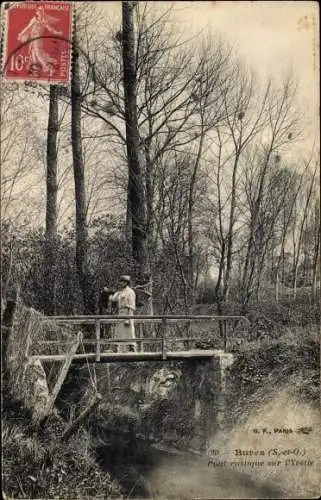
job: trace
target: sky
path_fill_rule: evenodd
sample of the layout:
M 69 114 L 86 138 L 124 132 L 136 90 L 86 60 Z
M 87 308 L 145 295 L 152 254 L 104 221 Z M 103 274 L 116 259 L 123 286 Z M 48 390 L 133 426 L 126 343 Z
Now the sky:
M 256 70 L 259 76 L 263 78 L 272 75 L 277 79 L 282 77 L 291 68 L 299 84 L 299 100 L 307 115 L 308 143 L 312 143 L 319 126 L 319 30 L 318 3 L 311 1 L 283 1 L 218 1 L 214 2 L 204 1 L 182 1 L 174 2 L 174 14 L 182 30 L 188 37 L 194 33 L 210 31 L 222 34 L 227 41 L 234 46 L 241 57 L 248 65 Z M 121 2 L 96 2 L 110 20 L 121 14 Z M 170 2 L 152 2 L 159 9 L 168 9 Z

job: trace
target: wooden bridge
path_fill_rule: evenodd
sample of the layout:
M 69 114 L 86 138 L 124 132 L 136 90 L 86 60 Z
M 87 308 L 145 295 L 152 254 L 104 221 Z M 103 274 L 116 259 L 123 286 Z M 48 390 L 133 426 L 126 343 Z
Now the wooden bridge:
M 40 354 L 33 356 L 41 361 L 64 361 L 69 357 L 69 362 L 78 363 L 90 362 L 95 363 L 108 362 L 171 361 L 176 360 L 203 359 L 219 356 L 226 352 L 228 340 L 228 328 L 231 324 L 237 324 L 241 322 L 249 322 L 245 316 L 179 315 L 171 315 L 149 316 L 145 315 L 135 316 L 80 316 L 56 316 L 44 317 L 44 320 L 49 320 L 61 325 L 71 325 L 79 328 L 77 337 L 70 342 L 65 354 Z M 135 332 L 136 336 L 135 343 L 137 347 L 136 352 L 113 352 L 118 345 L 134 343 L 132 338 L 125 339 L 105 338 L 102 334 L 104 327 L 116 325 L 120 321 L 133 320 L 135 325 Z M 218 323 L 221 339 L 221 345 L 216 349 L 197 349 L 194 344 L 202 339 L 199 335 L 193 335 L 191 331 L 191 324 L 205 322 L 211 326 Z M 168 332 L 173 326 L 177 328 L 181 323 L 185 336 L 177 336 L 169 335 Z M 38 341 L 38 344 L 49 346 L 62 345 L 61 340 L 54 340 Z M 94 328 L 95 338 L 87 338 L 82 331 L 84 327 L 88 330 Z M 89 347 L 89 351 L 81 353 L 77 352 L 80 345 Z M 151 336 L 144 336 L 144 328 L 150 332 Z M 172 348 L 179 343 L 179 349 Z M 149 349 L 145 349 L 148 344 Z M 184 344 L 184 349 L 180 348 Z
M 215 375 L 218 396 L 217 401 L 223 400 L 226 368 L 231 365 L 233 355 L 227 352 L 229 327 L 233 328 L 241 322 L 248 322 L 247 318 L 240 316 L 180 315 L 142 316 L 44 316 L 15 299 L 8 302 L 3 316 L 4 322 L 2 326 L 2 355 L 6 386 L 11 388 L 12 396 L 22 403 L 32 414 L 33 422 L 39 424 L 50 414 L 72 363 L 87 364 L 89 375 L 95 389 L 95 395 L 86 408 L 75 420 L 63 435 L 66 439 L 88 415 L 102 399 L 89 365 L 90 363 L 133 362 L 145 361 L 150 362 L 208 360 Z M 112 327 L 118 323 L 129 319 L 134 320 L 136 338 L 120 340 L 112 337 Z M 42 362 L 61 362 L 52 390 L 48 388 L 47 377 Z M 134 340 L 137 347 L 136 352 L 113 352 L 116 347 L 123 343 L 132 344 Z M 201 349 L 203 341 L 207 342 L 211 337 L 214 348 Z M 112 389 L 107 365 L 107 386 L 110 393 Z M 108 332 L 111 338 L 105 338 Z

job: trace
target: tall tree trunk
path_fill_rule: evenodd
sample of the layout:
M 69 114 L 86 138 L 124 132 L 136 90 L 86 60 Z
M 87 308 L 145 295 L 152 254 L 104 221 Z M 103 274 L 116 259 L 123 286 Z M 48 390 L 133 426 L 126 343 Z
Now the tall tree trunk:
M 261 209 L 263 193 L 269 164 L 272 151 L 273 142 L 267 152 L 260 176 L 258 193 L 256 197 L 251 215 L 250 232 L 242 279 L 242 300 L 241 315 L 247 311 L 247 307 L 253 293 L 253 278 L 256 267 L 256 263 L 257 259 L 256 250 L 257 234 Z
M 151 272 L 147 245 L 146 216 L 146 203 L 143 180 L 143 176 L 140 161 L 140 142 L 138 126 L 137 109 L 137 83 L 135 49 L 135 40 L 133 18 L 134 2 L 122 1 L 122 14 L 123 42 L 122 46 L 123 66 L 123 75 L 125 106 L 126 136 L 126 141 L 128 165 L 129 176 L 128 177 L 128 206 L 131 214 L 132 244 L 132 255 L 136 264 L 138 280 L 143 284 L 147 282 L 151 283 Z
M 57 252 L 57 193 L 58 189 L 57 182 L 57 137 L 59 128 L 58 115 L 58 87 L 54 85 L 50 85 L 50 92 L 49 111 L 47 133 L 47 161 L 46 184 L 46 221 L 45 244 L 45 268 L 47 273 L 45 282 L 44 297 L 44 310 L 45 314 L 52 315 L 56 314 L 56 292 L 57 280 L 56 276 Z
M 307 198 L 304 206 L 303 215 L 300 227 L 299 233 L 299 237 L 297 242 L 296 253 L 294 250 L 294 255 L 293 278 L 293 298 L 296 298 L 297 289 L 298 273 L 298 269 L 301 251 L 301 247 L 302 243 L 304 228 L 305 228 L 308 214 L 308 210 L 310 205 L 313 189 L 314 181 L 317 169 L 317 166 L 313 172 L 311 180 L 310 185 L 307 192 Z
M 285 246 L 286 238 L 290 221 L 290 217 L 288 217 L 288 220 L 283 223 L 281 242 L 280 254 L 277 258 L 276 267 L 276 302 L 278 302 L 279 298 L 279 284 L 284 285 L 285 277 Z M 281 276 L 281 281 L 280 278 L 280 274 Z
M 198 150 L 193 169 L 189 187 L 188 212 L 188 288 L 188 303 L 189 307 L 194 306 L 195 300 L 195 259 L 194 236 L 193 218 L 194 214 L 195 198 L 195 187 L 203 148 L 204 140 L 204 121 L 202 111 L 201 113 L 201 133 L 199 145 Z
M 219 140 L 218 160 L 217 181 L 217 194 L 218 208 L 219 230 L 220 252 L 219 267 L 219 271 L 214 293 L 217 310 L 217 314 L 221 315 L 222 313 L 223 289 L 224 285 L 224 274 L 226 258 L 226 240 L 224 236 L 223 221 L 223 211 L 221 195 L 221 164 L 222 142 L 219 128 L 218 127 L 217 132 Z M 221 321 L 220 324 L 221 327 Z
M 146 167 L 146 174 L 145 172 L 146 180 L 146 235 L 147 255 L 148 259 L 147 266 L 147 276 L 148 282 L 146 286 L 147 302 L 147 306 L 146 310 L 148 314 L 153 314 L 153 288 L 151 270 L 151 266 L 149 257 L 154 246 L 154 225 L 153 202 L 154 195 L 153 190 L 153 185 L 152 181 L 153 175 L 153 164 L 151 159 L 150 150 L 151 145 L 149 141 L 145 141 L 144 146 L 145 159 Z
M 9 286 L 12 279 L 13 259 L 15 243 L 15 238 L 16 237 L 12 236 L 10 241 L 9 248 L 9 261 L 7 267 L 7 273 L 5 279 L 4 285 L 2 285 L 2 279 L 1 282 L 1 300 L 3 300 L 5 305 L 7 300 L 7 295 L 9 291 Z M 4 277 L 2 274 L 2 278 Z
M 223 294 L 223 301 L 225 302 L 228 296 L 230 278 L 232 269 L 233 249 L 234 226 L 235 222 L 236 198 L 236 177 L 240 154 L 240 149 L 238 149 L 235 154 L 236 154 L 234 163 L 233 168 L 232 178 L 231 201 L 229 220 L 229 226 L 227 240 L 227 247 L 226 270 L 224 283 Z
M 275 298 L 277 304 L 279 301 L 279 271 L 277 267 L 276 271 L 275 286 Z
M 126 215 L 125 228 L 125 236 L 128 244 L 131 249 L 132 247 L 132 219 L 130 201 L 128 195 L 127 197 Z M 129 192 L 129 181 L 127 187 L 127 192 Z
M 81 113 L 81 99 L 80 76 L 79 54 L 77 37 L 75 33 L 73 47 L 73 69 L 71 87 L 71 134 L 73 161 L 73 167 L 75 188 L 76 222 L 76 265 L 78 277 L 83 299 L 84 311 L 87 314 L 94 313 L 94 305 L 92 299 L 91 286 L 89 279 L 87 256 L 88 248 L 88 233 L 86 215 L 86 198 L 85 185 L 84 164 L 82 146 Z
M 312 279 L 312 296 L 314 300 L 316 299 L 317 295 L 317 283 L 318 273 L 320 277 L 320 267 L 321 269 L 319 257 L 320 251 L 320 243 L 321 233 L 320 224 L 318 224 L 318 229 L 316 234 L 316 238 L 314 252 L 313 258 Z

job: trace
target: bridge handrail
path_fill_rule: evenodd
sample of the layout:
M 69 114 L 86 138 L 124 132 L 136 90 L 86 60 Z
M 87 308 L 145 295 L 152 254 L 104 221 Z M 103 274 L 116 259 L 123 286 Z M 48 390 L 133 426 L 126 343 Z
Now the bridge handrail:
M 135 342 L 144 343 L 160 343 L 167 340 L 171 342 L 196 341 L 198 341 L 201 339 L 198 337 L 176 337 L 174 338 L 170 336 L 165 336 L 163 337 L 136 337 L 134 340 Z M 100 339 L 100 344 L 132 343 L 134 339 L 130 336 L 129 338 L 125 338 L 117 339 L 119 338 Z M 53 345 L 57 344 L 60 345 L 72 343 L 70 340 L 61 341 L 57 340 L 43 340 L 39 339 L 41 340 L 37 340 L 37 344 L 44 344 Z M 82 344 L 86 345 L 86 343 L 90 345 L 96 343 L 96 338 L 88 339 L 82 339 Z
M 166 349 L 165 345 L 166 335 L 166 327 L 173 323 L 184 322 L 190 323 L 194 321 L 216 321 L 221 325 L 222 322 L 223 330 L 222 334 L 224 343 L 224 350 L 226 350 L 227 344 L 227 322 L 232 321 L 244 321 L 250 323 L 247 317 L 240 315 L 184 315 L 179 314 L 175 315 L 122 315 L 99 315 L 47 316 L 42 317 L 42 321 L 52 321 L 58 324 L 81 325 L 94 325 L 95 329 L 96 361 L 100 361 L 101 357 L 101 346 L 103 343 L 101 337 L 101 325 L 105 324 L 115 324 L 125 320 L 134 320 L 135 324 L 154 323 L 161 323 L 161 348 L 163 359 L 166 357 Z M 144 343 L 144 339 L 140 335 L 135 339 L 140 345 Z M 188 347 L 193 342 L 192 338 L 188 338 Z
M 134 316 L 126 315 L 64 315 L 59 316 L 43 316 L 42 320 L 63 321 L 71 322 L 74 321 L 102 321 L 106 320 L 110 321 L 125 320 L 132 319 L 136 321 L 139 320 L 159 321 L 166 320 L 176 321 L 181 320 L 189 321 L 204 320 L 214 320 L 219 321 L 238 320 L 242 320 L 249 322 L 248 318 L 246 316 L 238 315 L 132 315 Z

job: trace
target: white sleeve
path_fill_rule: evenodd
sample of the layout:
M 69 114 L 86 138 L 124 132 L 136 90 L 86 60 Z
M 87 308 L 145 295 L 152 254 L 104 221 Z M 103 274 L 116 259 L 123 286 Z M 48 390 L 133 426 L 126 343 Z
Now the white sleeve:
M 117 302 L 118 300 L 118 298 L 119 292 L 116 292 L 116 293 L 112 295 L 109 297 L 109 301 L 113 302 Z

